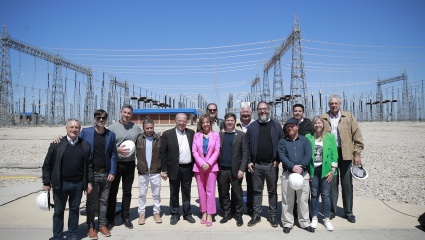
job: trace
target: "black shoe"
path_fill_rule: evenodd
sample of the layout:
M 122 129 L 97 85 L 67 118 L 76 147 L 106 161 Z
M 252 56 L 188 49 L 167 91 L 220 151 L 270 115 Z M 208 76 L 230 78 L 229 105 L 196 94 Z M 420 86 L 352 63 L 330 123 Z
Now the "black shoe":
M 127 218 L 123 219 L 122 218 L 122 222 L 124 226 L 130 229 L 133 229 L 133 225 L 129 219 Z
M 222 224 L 227 222 L 232 218 L 230 216 L 226 216 L 226 215 L 220 220 L 220 224 L 221 222 Z
M 259 222 L 261 222 L 261 217 L 259 216 L 253 216 L 251 220 L 249 221 L 247 225 L 250 227 L 250 226 L 254 226 Z
M 330 219 L 331 221 L 334 217 L 335 219 L 335 213 L 332 213 L 331 211 L 330 215 Z
M 236 219 L 236 223 L 238 227 L 242 226 L 243 225 L 243 221 L 242 216 L 238 216 Z
M 183 217 L 184 219 L 185 220 L 189 222 L 190 223 L 195 223 L 195 219 L 191 216 L 193 215 L 187 215 Z
M 354 215 L 349 215 L 351 216 L 346 216 L 346 219 L 351 223 L 355 223 L 356 221 L 356 219 Z
M 176 216 L 172 216 L 170 219 L 170 225 L 176 225 L 180 218 Z
M 114 226 L 115 226 L 114 221 L 108 221 L 106 226 L 108 226 L 106 227 L 110 230 L 112 230 Z
M 292 228 L 287 227 L 283 227 L 283 233 L 287 233 L 286 234 L 290 233 L 290 232 Z
M 310 226 L 309 227 L 303 228 L 305 230 L 309 232 L 314 233 L 315 231 L 315 229 Z
M 277 227 L 279 226 L 278 221 L 277 221 L 275 216 L 272 216 L 268 218 L 268 220 L 270 223 L 272 227 Z

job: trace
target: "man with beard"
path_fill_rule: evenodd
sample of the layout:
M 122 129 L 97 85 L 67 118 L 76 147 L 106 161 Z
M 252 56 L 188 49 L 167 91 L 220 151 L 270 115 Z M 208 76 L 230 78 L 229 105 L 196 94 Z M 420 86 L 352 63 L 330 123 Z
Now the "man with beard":
M 248 167 L 248 171 L 252 173 L 253 193 L 253 204 L 254 212 L 251 220 L 249 221 L 248 226 L 252 226 L 261 221 L 262 201 L 262 194 L 265 180 L 267 184 L 269 205 L 268 220 L 272 227 L 278 227 L 278 222 L 276 218 L 277 206 L 277 182 L 278 166 L 279 162 L 277 156 L 277 150 L 279 139 L 283 138 L 283 131 L 281 125 L 270 118 L 270 109 L 267 103 L 262 101 L 257 105 L 259 119 L 249 125 L 246 135 L 247 142 L 250 152 L 250 157 Z
M 210 119 L 211 123 L 211 127 L 214 132 L 218 132 L 223 129 L 224 129 L 224 120 L 217 117 L 218 115 L 218 109 L 216 104 L 214 103 L 209 103 L 207 106 L 207 113 Z
M 129 213 L 132 193 L 131 193 L 135 172 L 135 153 L 129 155 L 129 149 L 122 143 L 127 140 L 130 140 L 136 142 L 137 137 L 142 133 L 141 128 L 137 125 L 130 121 L 132 116 L 133 109 L 131 105 L 123 105 L 120 111 L 121 119 L 107 127 L 116 134 L 116 142 L 117 152 L 125 157 L 119 157 L 118 161 L 117 172 L 110 188 L 107 213 L 108 227 L 109 231 L 113 228 L 115 215 L 117 195 L 121 179 L 122 177 L 122 225 L 132 230 L 133 226 L 129 218 Z
M 241 107 L 240 112 L 240 119 L 237 119 L 235 128 L 240 131 L 247 132 L 248 127 L 251 123 L 255 121 L 252 117 L 252 112 L 251 108 L 247 102 L 244 102 Z M 245 173 L 246 178 L 247 188 L 247 200 L 246 205 L 248 214 L 252 217 L 253 211 L 253 199 L 252 178 L 252 174 L 246 170 L 246 175 Z M 235 205 L 233 201 L 232 202 L 232 210 L 235 209 Z M 233 194 L 233 190 L 232 192 L 232 198 L 230 199 L 234 199 Z

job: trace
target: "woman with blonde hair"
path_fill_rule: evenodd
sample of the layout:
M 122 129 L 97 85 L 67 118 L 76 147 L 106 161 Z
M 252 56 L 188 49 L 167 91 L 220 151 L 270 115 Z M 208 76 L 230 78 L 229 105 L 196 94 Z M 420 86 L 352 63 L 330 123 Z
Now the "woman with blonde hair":
M 316 228 L 318 223 L 319 201 L 319 194 L 321 195 L 324 219 L 324 226 L 329 231 L 333 231 L 333 226 L 330 220 L 330 209 L 331 205 L 330 198 L 330 184 L 333 177 L 337 174 L 338 158 L 338 152 L 335 138 L 333 134 L 324 131 L 324 121 L 319 115 L 313 118 L 313 124 L 314 134 L 307 134 L 306 137 L 310 140 L 312 147 L 312 159 L 310 164 L 311 204 L 311 217 L 312 215 L 311 227 Z
M 193 171 L 197 182 L 199 198 L 200 210 L 202 214 L 201 224 L 204 224 L 208 227 L 212 226 L 212 215 L 216 213 L 216 201 L 215 196 L 216 182 L 219 169 L 218 167 L 217 160 L 219 156 L 220 148 L 220 138 L 219 133 L 212 131 L 211 125 L 211 121 L 208 115 L 202 115 L 197 125 L 197 133 L 195 133 L 192 145 L 192 154 L 195 159 L 195 163 L 193 167 Z

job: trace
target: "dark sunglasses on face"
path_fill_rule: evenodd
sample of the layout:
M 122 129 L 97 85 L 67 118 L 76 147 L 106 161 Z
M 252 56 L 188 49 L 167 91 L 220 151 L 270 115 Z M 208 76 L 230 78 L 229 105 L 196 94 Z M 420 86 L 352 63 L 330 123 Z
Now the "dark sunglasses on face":
M 216 109 L 208 109 L 209 112 L 216 112 L 218 110 Z
M 107 120 L 107 117 L 99 117 L 99 116 L 95 118 L 98 120 L 103 120 L 101 119 L 106 120 Z

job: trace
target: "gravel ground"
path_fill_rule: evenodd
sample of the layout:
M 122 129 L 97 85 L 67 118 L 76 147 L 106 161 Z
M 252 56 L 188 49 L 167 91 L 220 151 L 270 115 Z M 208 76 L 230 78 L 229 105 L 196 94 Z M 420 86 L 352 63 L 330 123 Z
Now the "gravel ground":
M 365 142 L 365 149 L 362 155 L 362 161 L 369 174 L 369 178 L 364 181 L 354 181 L 356 196 L 360 196 L 377 199 L 421 205 L 425 205 L 425 160 L 424 141 L 421 137 L 425 136 L 425 122 L 361 122 L 360 126 Z M 21 178 L 18 176 L 41 176 L 41 168 L 46 152 L 54 135 L 65 135 L 65 127 L 28 127 L 26 128 L 0 128 L 0 187 L 14 186 L 36 181 L 42 181 L 38 178 Z

